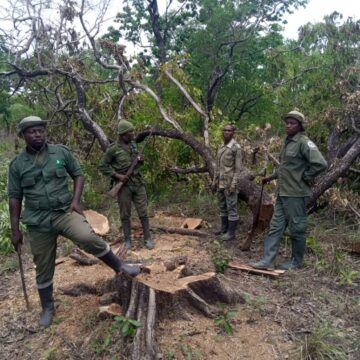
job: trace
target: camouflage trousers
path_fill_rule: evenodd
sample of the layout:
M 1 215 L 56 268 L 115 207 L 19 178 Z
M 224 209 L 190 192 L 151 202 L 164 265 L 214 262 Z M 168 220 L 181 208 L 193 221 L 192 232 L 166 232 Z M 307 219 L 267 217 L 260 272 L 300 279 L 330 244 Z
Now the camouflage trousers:
M 221 217 L 228 217 L 229 222 L 230 221 L 235 221 L 239 219 L 238 212 L 237 203 L 238 205 L 238 192 L 234 192 L 229 194 L 225 189 L 219 189 L 217 193 L 218 199 L 218 203 Z

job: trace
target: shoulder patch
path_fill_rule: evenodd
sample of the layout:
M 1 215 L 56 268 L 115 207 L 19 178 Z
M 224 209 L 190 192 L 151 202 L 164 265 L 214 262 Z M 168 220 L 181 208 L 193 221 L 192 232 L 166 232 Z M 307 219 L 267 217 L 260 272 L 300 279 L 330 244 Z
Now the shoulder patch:
M 309 147 L 310 148 L 315 149 L 313 148 L 317 148 L 315 144 L 310 140 L 309 141 L 308 139 L 307 144 Z

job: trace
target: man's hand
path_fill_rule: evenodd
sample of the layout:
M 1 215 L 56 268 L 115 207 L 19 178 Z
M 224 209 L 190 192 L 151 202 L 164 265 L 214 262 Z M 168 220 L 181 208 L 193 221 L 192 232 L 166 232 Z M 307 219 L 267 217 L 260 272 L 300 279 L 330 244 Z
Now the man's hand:
M 235 193 L 236 189 L 235 185 L 232 184 L 232 186 L 231 184 L 228 190 L 228 193 L 231 194 Z
M 70 212 L 73 212 L 74 211 L 84 216 L 84 213 L 82 207 L 79 202 L 75 201 L 72 201 L 71 205 L 70 203 Z
M 143 162 L 144 160 L 144 154 L 143 153 L 139 153 L 137 156 L 137 158 L 139 162 Z
M 126 175 L 120 174 L 116 174 L 115 173 L 114 178 L 120 182 L 125 183 L 129 180 L 129 177 Z
M 13 245 L 15 249 L 18 253 L 21 253 L 21 246 L 23 243 L 23 236 L 22 232 L 18 229 L 12 231 L 11 240 Z
M 273 178 L 269 176 L 270 177 L 266 177 L 262 178 L 262 184 L 266 184 L 272 181 L 273 179 Z
M 316 183 L 315 179 L 311 179 L 313 180 L 307 180 L 306 182 L 310 187 L 314 187 L 316 184 Z

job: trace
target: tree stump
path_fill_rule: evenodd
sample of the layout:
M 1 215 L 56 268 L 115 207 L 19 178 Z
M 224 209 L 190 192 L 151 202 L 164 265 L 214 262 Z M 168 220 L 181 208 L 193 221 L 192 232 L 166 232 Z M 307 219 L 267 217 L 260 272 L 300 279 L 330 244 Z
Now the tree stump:
M 165 318 L 191 320 L 194 313 L 200 313 L 207 317 L 214 318 L 220 314 L 220 310 L 215 304 L 220 303 L 232 304 L 244 302 L 242 292 L 234 287 L 224 276 L 211 272 L 207 272 L 195 275 L 183 277 L 185 265 L 181 265 L 169 272 L 164 263 L 158 262 L 149 266 L 150 273 L 142 273 L 137 277 L 133 279 L 124 274 L 119 274 L 109 281 L 106 287 L 107 291 L 117 291 L 125 318 L 138 320 L 142 325 L 137 331 L 132 343 L 127 348 L 125 356 L 130 359 L 137 360 L 148 360 L 159 359 L 161 355 L 156 340 L 155 333 L 158 322 Z

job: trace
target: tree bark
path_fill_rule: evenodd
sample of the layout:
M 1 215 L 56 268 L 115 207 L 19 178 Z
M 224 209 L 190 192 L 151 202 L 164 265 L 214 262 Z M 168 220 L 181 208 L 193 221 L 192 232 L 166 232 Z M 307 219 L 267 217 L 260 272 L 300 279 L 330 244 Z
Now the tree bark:
M 219 315 L 221 311 L 215 304 L 220 303 L 231 304 L 244 303 L 243 293 L 224 277 L 211 272 L 204 273 L 193 276 L 182 277 L 179 271 L 180 278 L 174 280 L 171 285 L 156 281 L 154 286 L 146 275 L 139 275 L 136 279 L 131 279 L 121 274 L 108 282 L 106 288 L 117 291 L 124 314 L 127 319 L 135 319 L 143 325 L 138 328 L 131 345 L 126 348 L 126 358 L 137 360 L 154 360 L 160 358 L 159 348 L 156 341 L 155 332 L 157 325 L 163 318 L 191 320 L 194 311 L 208 317 L 213 318 Z
M 360 155 L 360 136 L 358 136 L 356 140 L 351 147 L 347 152 L 346 155 L 334 162 L 327 172 L 321 175 L 318 179 L 317 185 L 313 189 L 313 193 L 310 199 L 309 203 L 309 207 L 312 207 L 315 203 L 318 197 L 322 194 L 334 184 L 339 177 L 345 174 L 353 163 Z

